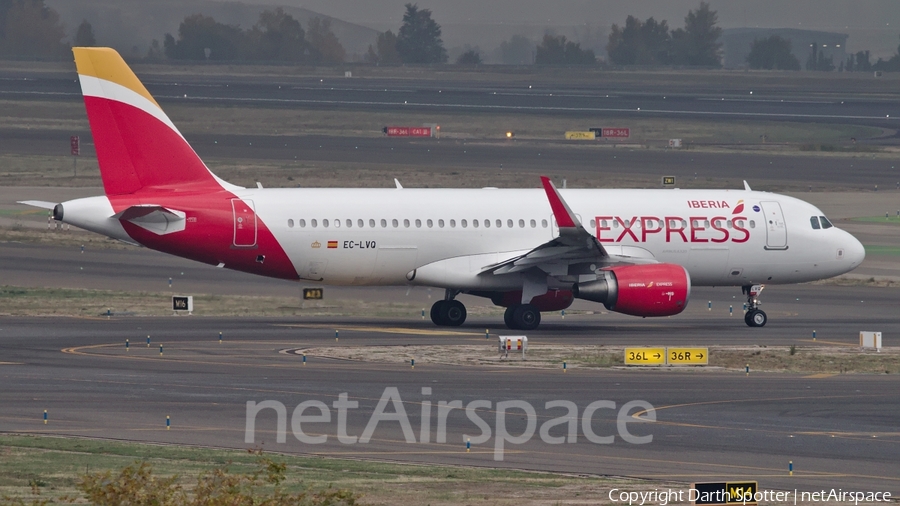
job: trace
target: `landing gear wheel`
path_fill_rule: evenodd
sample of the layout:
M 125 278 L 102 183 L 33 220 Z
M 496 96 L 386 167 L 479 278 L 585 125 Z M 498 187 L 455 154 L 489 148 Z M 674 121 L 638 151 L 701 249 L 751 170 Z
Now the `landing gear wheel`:
M 432 321 L 435 325 L 442 326 L 446 325 L 443 321 L 441 317 L 441 309 L 446 305 L 447 301 L 443 300 L 439 300 L 434 303 L 431 308 L 430 312 L 430 316 Z
M 749 311 L 745 316 L 745 321 L 749 326 L 754 327 L 763 327 L 767 322 L 767 316 L 765 312 L 757 309 Z
M 517 306 L 511 306 L 506 308 L 504 315 L 504 322 L 507 328 L 515 330 L 516 329 L 515 324 L 513 318 L 514 311 Z
M 758 297 L 765 285 L 748 285 L 742 287 L 742 293 L 747 295 L 747 311 L 744 316 L 745 323 L 751 327 L 762 327 L 766 325 L 767 321 L 767 314 L 758 308 L 760 304 Z
M 456 300 L 451 300 L 449 301 L 444 301 L 444 305 L 440 308 L 440 318 L 444 325 L 449 326 L 460 326 L 465 322 L 467 314 L 465 307 L 462 303 Z
M 533 330 L 539 326 L 541 319 L 540 311 L 534 306 L 530 304 L 523 304 L 515 308 L 512 317 L 512 321 L 515 325 L 515 328 L 519 330 Z

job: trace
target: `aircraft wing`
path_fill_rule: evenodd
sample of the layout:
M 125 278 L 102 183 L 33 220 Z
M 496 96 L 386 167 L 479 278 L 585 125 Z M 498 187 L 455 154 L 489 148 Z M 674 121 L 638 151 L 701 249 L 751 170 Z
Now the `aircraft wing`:
M 595 266 L 593 270 L 602 266 L 617 264 L 645 264 L 658 262 L 646 250 L 636 247 L 614 246 L 613 255 L 599 242 L 595 236 L 586 230 L 561 196 L 554 184 L 549 178 L 542 176 L 541 180 L 558 226 L 559 236 L 552 240 L 539 246 L 524 254 L 483 268 L 482 273 L 506 274 L 524 271 L 535 267 L 553 276 L 567 275 L 570 271 L 569 266 L 582 264 Z

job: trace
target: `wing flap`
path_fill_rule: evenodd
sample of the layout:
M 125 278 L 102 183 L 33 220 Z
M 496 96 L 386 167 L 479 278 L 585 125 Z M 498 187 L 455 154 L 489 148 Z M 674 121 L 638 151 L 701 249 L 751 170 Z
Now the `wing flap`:
M 648 250 L 634 246 L 612 246 L 613 255 L 591 234 L 583 226 L 550 179 L 542 176 L 541 180 L 559 229 L 559 236 L 525 253 L 482 268 L 481 274 L 491 273 L 495 275 L 511 274 L 537 268 L 549 275 L 557 275 L 571 266 L 592 266 L 596 269 L 604 266 L 620 264 L 645 264 L 658 262 Z

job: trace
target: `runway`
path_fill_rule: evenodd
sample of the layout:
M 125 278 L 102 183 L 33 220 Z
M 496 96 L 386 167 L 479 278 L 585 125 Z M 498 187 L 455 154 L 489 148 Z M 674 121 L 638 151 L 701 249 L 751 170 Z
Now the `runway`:
M 648 74 L 647 82 L 622 80 L 622 74 L 580 73 L 570 82 L 537 74 L 532 77 L 504 75 L 503 69 L 466 81 L 465 77 L 437 71 L 424 72 L 427 77 L 389 77 L 341 78 L 323 69 L 322 76 L 170 75 L 139 71 L 149 91 L 164 106 L 168 103 L 202 103 L 215 106 L 248 105 L 267 107 L 394 111 L 398 108 L 424 111 L 538 114 L 557 114 L 577 116 L 676 117 L 843 122 L 895 128 L 900 120 L 900 104 L 889 83 L 871 92 L 872 83 L 857 79 L 827 82 L 824 90 L 810 94 L 811 82 L 799 87 L 779 80 L 774 87 L 758 76 L 751 76 L 742 83 L 738 74 L 713 75 L 708 83 Z M 7 70 L 0 73 L 0 97 L 70 100 L 81 96 L 73 74 Z M 715 83 L 724 78 L 729 85 L 719 88 Z M 734 89 L 739 82 L 748 89 Z M 752 83 L 761 85 L 754 94 Z
M 460 329 L 441 330 L 413 318 L 397 320 L 355 319 L 277 320 L 176 318 L 75 319 L 4 318 L 0 323 L 2 431 L 68 435 L 235 448 L 263 447 L 268 451 L 412 462 L 505 467 L 582 474 L 624 476 L 673 481 L 759 480 L 761 487 L 809 490 L 833 488 L 900 491 L 900 472 L 894 464 L 900 436 L 895 423 L 900 405 L 897 375 L 802 375 L 714 370 L 701 371 L 534 368 L 507 366 L 451 366 L 418 360 L 414 366 L 317 357 L 315 349 L 322 346 L 424 345 L 429 346 L 484 345 L 484 355 L 494 355 L 494 342 L 484 342 L 483 327 L 496 323 L 477 319 Z M 836 305 L 817 305 L 806 318 L 784 318 L 761 331 L 698 316 L 650 322 L 634 320 L 612 324 L 585 318 L 549 323 L 529 336 L 534 344 L 750 344 L 771 343 L 809 345 L 806 329 L 813 320 L 835 346 L 852 343 L 861 322 L 895 336 L 900 327 L 895 318 L 872 319 L 863 313 L 824 316 Z M 538 426 L 567 412 L 545 409 L 545 403 L 557 400 L 574 402 L 581 414 L 592 401 L 614 401 L 616 409 L 597 409 L 590 425 L 595 436 L 617 435 L 618 410 L 629 401 L 645 401 L 654 407 L 656 422 L 636 421 L 637 408 L 624 415 L 630 435 L 653 437 L 647 444 L 629 444 L 619 435 L 611 445 L 588 442 L 579 423 L 577 443 L 548 444 L 536 435 L 523 444 L 505 444 L 502 460 L 496 460 L 497 402 L 519 400 L 535 407 Z M 396 387 L 415 436 L 411 443 L 398 422 L 381 421 L 367 443 L 339 442 L 335 408 L 328 423 L 307 422 L 305 435 L 330 437 L 322 444 L 303 444 L 290 433 L 290 419 L 284 443 L 278 442 L 275 410 L 259 414 L 252 444 L 246 442 L 247 402 L 278 401 L 289 415 L 303 401 L 321 401 L 330 408 L 343 392 L 359 407 L 347 410 L 346 437 L 361 436 L 387 388 Z M 491 403 L 478 412 L 494 435 L 467 454 L 464 441 L 481 433 L 461 408 L 446 414 L 446 442 L 437 443 L 437 412 L 422 415 L 422 402 L 458 401 L 464 406 L 478 399 Z M 509 409 L 504 421 L 510 436 L 527 432 L 525 412 Z M 552 437 L 566 436 L 565 424 L 547 433 Z M 890 304 L 885 297 L 867 292 L 875 304 Z M 306 366 L 298 354 L 278 352 L 299 349 L 308 353 Z M 428 421 L 428 438 L 421 431 L 423 416 Z M 787 476 L 788 461 L 794 461 L 794 477 Z M 41 416 L 48 409 L 50 423 L 44 426 Z M 224 332 L 224 343 L 217 344 L 218 331 Z M 341 330 L 337 345 L 332 328 Z

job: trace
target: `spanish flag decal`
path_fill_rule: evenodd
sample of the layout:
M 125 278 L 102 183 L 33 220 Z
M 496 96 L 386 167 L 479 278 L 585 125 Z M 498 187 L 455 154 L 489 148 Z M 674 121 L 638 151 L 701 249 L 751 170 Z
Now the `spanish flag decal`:
M 329 249 L 334 249 L 338 248 L 338 241 L 334 240 L 330 240 L 329 242 L 328 240 L 327 247 Z

